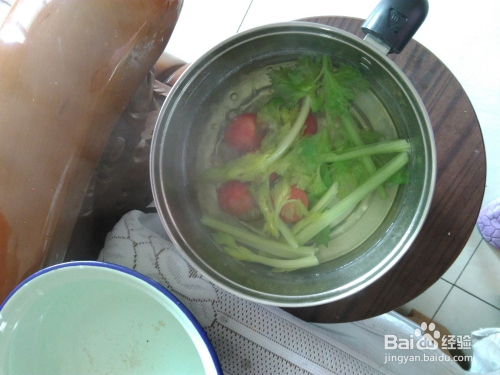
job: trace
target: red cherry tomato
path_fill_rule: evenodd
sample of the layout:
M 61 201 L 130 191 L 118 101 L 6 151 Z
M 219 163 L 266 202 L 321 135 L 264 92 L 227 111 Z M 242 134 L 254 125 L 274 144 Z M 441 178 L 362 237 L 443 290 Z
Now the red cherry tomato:
M 292 223 L 297 221 L 301 219 L 302 215 L 296 206 L 298 202 L 287 202 L 282 208 L 280 212 L 280 217 L 284 222 L 288 223 Z M 300 200 L 303 205 L 308 209 L 308 199 L 306 193 L 302 190 L 293 185 L 291 186 L 290 197 L 291 200 Z
M 230 147 L 241 153 L 245 153 L 250 151 L 254 151 L 259 148 L 262 137 L 258 131 L 257 126 L 256 115 L 252 113 L 244 113 L 237 116 L 230 122 L 225 131 L 224 140 Z
M 247 213 L 256 206 L 256 202 L 250 192 L 248 184 L 236 180 L 232 180 L 221 186 L 217 191 L 217 195 L 219 206 L 222 211 L 237 217 L 241 216 Z
M 316 118 L 314 117 L 312 113 L 309 113 L 307 118 L 306 119 L 303 132 L 304 137 L 306 135 L 313 135 L 317 133 L 318 127 Z

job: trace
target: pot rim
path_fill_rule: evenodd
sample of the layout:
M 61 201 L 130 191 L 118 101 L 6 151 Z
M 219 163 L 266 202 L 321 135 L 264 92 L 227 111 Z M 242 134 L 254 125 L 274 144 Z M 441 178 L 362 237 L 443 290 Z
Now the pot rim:
M 159 114 L 152 139 L 150 163 L 150 172 L 154 200 L 162 223 L 175 246 L 186 256 L 192 266 L 209 280 L 223 289 L 242 298 L 263 304 L 285 307 L 301 307 L 318 305 L 333 302 L 355 294 L 381 277 L 401 259 L 410 247 L 417 236 L 429 212 L 436 181 L 436 154 L 434 137 L 429 117 L 421 98 L 412 84 L 407 77 L 396 64 L 380 51 L 360 38 L 346 31 L 327 25 L 304 21 L 290 21 L 264 25 L 241 32 L 223 41 L 205 53 L 187 68 L 182 74 L 165 101 Z M 281 31 L 290 32 L 295 28 L 316 33 L 321 32 L 332 33 L 348 41 L 351 47 L 361 49 L 377 62 L 389 67 L 394 79 L 401 81 L 405 89 L 408 89 L 419 111 L 415 107 L 414 111 L 419 114 L 427 132 L 426 150 L 430 159 L 430 173 L 425 174 L 424 183 L 426 194 L 426 201 L 419 211 L 420 219 L 413 228 L 410 237 L 399 251 L 387 257 L 362 278 L 353 280 L 342 287 L 343 292 L 331 295 L 331 291 L 318 293 L 313 295 L 295 296 L 293 301 L 286 301 L 287 297 L 280 294 L 259 293 L 242 285 L 237 285 L 219 272 L 216 277 L 203 269 L 184 249 L 187 240 L 179 230 L 175 219 L 166 202 L 167 198 L 162 194 L 165 190 L 160 166 L 162 162 L 162 144 L 165 136 L 164 132 L 168 126 L 173 112 L 201 69 L 209 65 L 222 53 L 240 43 L 245 43 L 254 38 L 262 37 L 265 33 Z M 166 128 L 161 124 L 167 124 Z

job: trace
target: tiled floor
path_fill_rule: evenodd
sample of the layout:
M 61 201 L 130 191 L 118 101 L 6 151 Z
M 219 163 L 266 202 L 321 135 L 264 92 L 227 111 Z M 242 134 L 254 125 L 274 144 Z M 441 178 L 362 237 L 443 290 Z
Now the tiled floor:
M 500 39 L 497 18 L 500 13 L 500 2 L 493 0 L 476 0 L 473 6 L 453 6 L 443 1 L 430 1 L 430 12 L 424 24 L 414 38 L 428 48 L 447 65 L 465 89 L 474 107 L 482 128 L 487 153 L 487 185 L 484 199 L 486 203 L 500 196 L 500 149 L 497 145 L 500 141 L 500 71 L 496 54 L 500 51 Z M 337 15 L 366 18 L 377 4 L 377 0 L 333 1 L 327 0 L 226 0 L 186 0 L 180 19 L 170 42 L 167 47 L 167 51 L 189 63 L 221 41 L 238 32 L 264 24 L 320 15 Z M 402 313 L 415 308 L 448 328 L 453 335 L 468 334 L 472 331 L 484 327 L 500 327 L 500 251 L 489 246 L 475 229 L 461 255 L 441 279 L 419 297 L 399 309 Z

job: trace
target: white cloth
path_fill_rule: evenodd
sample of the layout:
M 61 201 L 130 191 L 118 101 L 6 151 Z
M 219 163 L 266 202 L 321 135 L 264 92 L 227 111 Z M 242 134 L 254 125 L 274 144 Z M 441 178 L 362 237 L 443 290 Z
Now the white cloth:
M 398 314 L 392 313 L 354 323 L 316 325 L 304 322 L 278 308 L 259 304 L 239 298 L 221 289 L 199 274 L 183 257 L 168 239 L 157 214 L 147 214 L 137 211 L 132 211 L 124 216 L 107 237 L 105 246 L 100 255 L 99 260 L 131 268 L 158 282 L 172 292 L 192 313 L 206 332 L 213 346 L 225 375 L 305 374 L 319 375 L 324 374 L 461 374 L 466 373 L 454 362 L 441 360 L 413 362 L 404 364 L 386 361 L 384 347 L 384 334 L 390 334 L 410 338 L 415 331 L 416 325 Z M 418 356 L 423 357 L 424 353 L 415 349 L 389 353 L 393 355 Z M 438 357 L 444 353 L 434 351 L 425 355 Z
M 473 359 L 470 371 L 476 373 L 491 373 L 500 374 L 500 329 L 496 328 L 488 328 L 475 331 L 472 332 L 472 337 Z

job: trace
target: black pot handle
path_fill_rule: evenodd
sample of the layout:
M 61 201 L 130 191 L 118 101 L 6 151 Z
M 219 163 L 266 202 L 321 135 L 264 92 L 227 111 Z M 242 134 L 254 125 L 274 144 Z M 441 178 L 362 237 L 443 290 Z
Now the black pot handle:
M 362 26 L 363 32 L 369 36 L 373 36 L 386 45 L 389 53 L 400 53 L 411 39 L 426 18 L 429 8 L 428 0 L 382 0 L 377 6 Z

